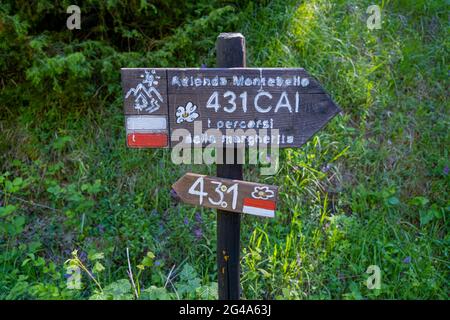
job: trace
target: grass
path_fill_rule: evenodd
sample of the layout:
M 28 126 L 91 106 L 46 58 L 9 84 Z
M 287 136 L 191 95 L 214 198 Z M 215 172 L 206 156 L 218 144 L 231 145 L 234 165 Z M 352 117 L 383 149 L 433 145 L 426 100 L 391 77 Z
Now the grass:
M 382 1 L 382 28 L 370 31 L 366 25 L 368 1 L 275 1 L 250 6 L 235 15 L 237 30 L 246 36 L 249 66 L 282 67 L 304 67 L 319 80 L 344 111 L 302 148 L 285 150 L 281 153 L 280 170 L 274 177 L 259 176 L 258 167 L 247 165 L 244 171 L 245 179 L 280 185 L 280 204 L 274 220 L 244 215 L 241 233 L 243 299 L 448 299 L 448 238 L 449 186 L 447 72 L 448 43 L 447 6 L 441 1 Z M 127 276 L 126 248 L 130 248 L 130 260 L 137 281 L 142 288 L 141 298 L 214 298 L 216 275 L 215 211 L 174 204 L 169 197 L 170 185 L 188 171 L 215 175 L 215 168 L 203 165 L 175 166 L 170 162 L 170 150 L 132 150 L 126 148 L 120 91 L 118 82 L 109 95 L 102 94 L 90 104 L 75 109 L 69 99 L 45 108 L 28 108 L 19 113 L 10 107 L 0 123 L 3 153 L 0 157 L 1 208 L 0 214 L 0 299 L 42 298 L 133 298 L 133 291 Z M 179 47 L 170 37 L 156 56 L 169 52 L 162 65 L 180 66 L 203 62 L 212 65 L 213 41 L 221 27 L 210 29 L 207 20 L 197 20 L 175 32 L 194 32 L 203 26 L 205 33 L 195 36 L 201 49 L 184 60 L 176 62 Z M 103 287 L 103 291 L 83 272 L 81 290 L 67 289 L 67 264 L 87 266 Z M 372 264 L 381 268 L 381 288 L 371 290 L 366 287 L 367 270 Z M 166 280 L 169 273 L 173 279 L 170 284 Z

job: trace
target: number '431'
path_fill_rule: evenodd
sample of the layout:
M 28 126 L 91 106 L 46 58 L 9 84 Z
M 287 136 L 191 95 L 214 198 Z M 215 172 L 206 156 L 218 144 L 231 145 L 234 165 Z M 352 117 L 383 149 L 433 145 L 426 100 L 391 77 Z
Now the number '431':
M 204 181 L 204 177 L 199 177 L 191 186 L 188 191 L 188 193 L 199 197 L 199 204 L 202 205 L 205 198 L 211 204 L 215 206 L 220 206 L 223 208 L 227 208 L 229 203 L 224 200 L 226 194 L 232 194 L 232 198 L 231 205 L 233 210 L 235 210 L 237 206 L 238 190 L 238 182 L 228 187 L 220 181 L 209 181 L 216 186 L 214 194 L 209 195 L 205 190 Z

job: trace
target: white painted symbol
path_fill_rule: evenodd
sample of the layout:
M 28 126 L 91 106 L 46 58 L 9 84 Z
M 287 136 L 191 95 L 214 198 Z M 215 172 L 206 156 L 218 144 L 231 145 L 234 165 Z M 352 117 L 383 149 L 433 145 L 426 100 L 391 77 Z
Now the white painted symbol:
M 216 201 L 210 197 L 207 198 L 207 201 L 213 205 L 220 206 L 225 209 L 228 205 L 226 201 L 223 200 L 225 196 L 224 191 L 227 194 L 232 193 L 232 209 L 235 210 L 237 206 L 238 194 L 238 182 L 229 187 L 224 186 L 221 181 L 210 181 L 211 184 L 215 184 L 217 186 L 214 191 L 215 191 L 219 198 L 217 201 Z M 204 177 L 200 176 L 191 186 L 188 191 L 189 194 L 199 196 L 199 203 L 201 206 L 203 202 L 203 198 L 208 196 L 208 193 L 204 191 Z M 198 185 L 198 190 L 196 189 Z
M 199 203 L 201 206 L 203 202 L 203 198 L 209 194 L 206 192 L 204 192 L 204 178 L 201 176 L 194 182 L 190 188 L 189 187 L 188 193 L 194 195 L 198 195 L 199 197 Z M 196 190 L 197 185 L 199 185 L 199 191 Z
M 197 106 L 191 102 L 187 102 L 186 106 L 184 107 L 182 106 L 178 106 L 175 114 L 177 118 L 176 123 L 181 123 L 185 121 L 188 122 L 193 122 L 197 117 L 198 119 L 199 115 L 196 111 L 197 110 Z
M 256 186 L 255 185 L 254 190 L 251 194 L 252 197 L 256 199 L 259 199 L 266 200 L 270 198 L 274 197 L 274 192 L 267 187 L 268 186 L 264 186 L 260 187 Z
M 302 78 L 301 81 L 301 86 L 304 87 L 308 86 L 309 84 L 309 79 L 307 78 Z
M 163 102 L 163 98 L 156 88 L 159 83 L 157 79 L 160 79 L 160 76 L 157 76 L 155 70 L 147 71 L 146 69 L 145 74 L 140 77 L 145 79 L 135 87 L 137 88 L 132 88 L 126 93 L 125 99 L 127 99 L 132 93 L 135 98 L 134 104 L 134 108 L 139 111 L 143 111 L 144 110 L 150 113 L 154 112 L 160 108 L 160 103 Z
M 208 197 L 209 202 L 214 205 L 221 205 L 224 203 L 223 198 L 224 200 L 224 195 L 221 187 L 223 186 L 221 182 L 219 181 L 211 181 L 211 183 L 217 185 L 217 186 L 215 189 L 216 193 L 219 195 L 219 199 L 218 201 L 214 201 L 211 197 Z
M 130 116 L 126 117 L 126 126 L 127 130 L 131 131 L 138 130 L 167 130 L 167 121 L 166 116 L 150 115 L 140 115 L 138 116 Z
M 263 79 L 262 74 L 262 68 L 259 68 L 260 80 L 260 88 L 258 89 L 258 93 L 259 92 L 263 91 L 262 82 L 261 80 Z

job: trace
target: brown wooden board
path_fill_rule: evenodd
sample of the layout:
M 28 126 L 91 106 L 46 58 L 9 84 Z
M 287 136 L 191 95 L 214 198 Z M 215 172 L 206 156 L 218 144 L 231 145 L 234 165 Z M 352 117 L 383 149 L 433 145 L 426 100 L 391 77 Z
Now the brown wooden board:
M 215 141 L 233 141 L 230 136 L 244 137 L 242 133 L 249 133 L 257 139 L 262 139 L 270 144 L 279 144 L 280 148 L 291 147 L 300 147 L 338 113 L 341 111 L 322 88 L 319 83 L 302 68 L 222 68 L 200 69 L 122 69 L 122 85 L 125 98 L 124 107 L 125 115 L 166 115 L 170 136 L 177 129 L 186 129 L 191 135 L 185 142 L 194 141 L 193 147 L 206 147 L 212 140 L 205 134 L 207 129 L 218 129 L 221 135 Z M 142 95 L 151 96 L 147 99 L 160 104 L 160 108 L 152 108 L 142 102 Z M 201 130 L 194 131 L 194 123 L 201 123 Z M 241 130 L 241 134 L 230 132 L 226 130 Z M 151 80 L 158 75 L 157 86 Z M 249 142 L 248 137 L 237 141 Z M 280 130 L 277 135 L 272 129 Z M 178 143 L 174 140 L 170 146 Z M 262 129 L 267 130 L 264 136 Z M 160 95 L 154 94 L 156 89 Z M 252 134 L 249 130 L 255 130 Z
M 133 148 L 164 148 L 169 147 L 170 140 L 169 129 L 167 83 L 167 73 L 166 69 L 128 69 L 124 68 L 122 70 L 122 84 L 124 99 L 125 124 L 127 136 L 127 146 Z
M 127 115 L 167 115 L 167 101 L 167 73 L 166 69 L 154 68 L 122 68 L 121 71 L 122 85 L 124 100 L 124 113 Z
M 238 213 L 243 213 L 267 217 L 274 217 L 278 195 L 278 187 L 276 186 L 237 180 L 214 177 L 191 173 L 187 173 L 175 183 L 172 187 L 176 194 L 184 203 Z

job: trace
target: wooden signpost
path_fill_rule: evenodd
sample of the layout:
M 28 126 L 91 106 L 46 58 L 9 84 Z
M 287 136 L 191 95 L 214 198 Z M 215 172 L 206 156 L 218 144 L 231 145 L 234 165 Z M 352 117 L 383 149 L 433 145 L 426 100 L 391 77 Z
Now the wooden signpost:
M 174 147 L 182 136 L 181 143 L 200 148 L 213 144 L 222 151 L 224 162 L 230 150 L 239 146 L 255 147 L 261 145 L 283 148 L 300 147 L 336 115 L 341 111 L 313 77 L 301 68 L 246 68 L 245 38 L 239 33 L 224 33 L 219 35 L 216 46 L 217 68 L 204 69 L 192 68 L 122 68 L 122 80 L 127 146 L 131 148 L 165 148 Z M 239 265 L 240 247 L 240 213 L 274 218 L 279 187 L 243 181 L 242 164 L 237 163 L 237 151 L 233 149 L 234 164 L 217 164 L 217 177 L 187 173 L 173 185 L 173 192 L 185 203 L 217 209 L 217 254 L 219 299 L 240 299 Z
M 126 117 L 127 141 L 129 147 L 148 148 L 171 147 L 171 133 L 178 129 L 186 129 L 190 134 L 184 142 L 196 147 L 203 147 L 218 140 L 227 146 L 233 147 L 233 143 L 244 143 L 249 146 L 253 146 L 260 142 L 285 148 L 290 147 L 300 147 L 340 111 L 314 78 L 301 68 L 282 69 L 260 68 L 171 69 L 122 69 L 122 82 L 125 98 L 124 109 Z M 206 131 L 216 129 L 222 134 L 218 137 Z M 200 130 L 195 131 L 194 122 L 200 123 Z M 266 129 L 267 133 L 261 134 L 261 129 Z M 273 129 L 279 129 L 276 134 Z
M 174 184 L 172 188 L 184 203 L 232 212 L 250 214 L 265 217 L 274 217 L 276 207 L 278 192 L 278 187 L 275 186 L 237 180 L 213 177 L 191 173 L 187 173 Z

